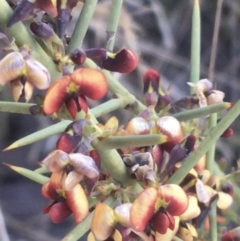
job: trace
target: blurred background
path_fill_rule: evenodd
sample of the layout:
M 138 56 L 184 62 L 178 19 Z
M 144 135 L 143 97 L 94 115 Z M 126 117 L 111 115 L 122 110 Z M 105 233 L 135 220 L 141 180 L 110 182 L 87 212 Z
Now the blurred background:
M 161 85 L 166 91 L 170 86 L 171 94 L 174 100 L 180 99 L 189 92 L 189 86 L 185 83 L 189 81 L 191 28 L 192 6 L 194 0 L 124 0 L 120 23 L 116 37 L 115 51 L 125 48 L 129 48 L 135 51 L 139 57 L 139 67 L 129 75 L 115 74 L 116 78 L 133 94 L 142 99 L 142 77 L 147 68 L 155 68 L 161 75 Z M 49 202 L 41 196 L 41 186 L 11 171 L 1 163 L 4 162 L 33 169 L 37 168 L 39 163 L 48 153 L 54 149 L 58 136 L 54 136 L 46 140 L 14 150 L 0 153 L 0 203 L 6 225 L 6 229 L 11 241 L 54 241 L 61 240 L 75 225 L 72 216 L 60 224 L 52 224 L 47 215 L 42 215 L 42 209 Z M 239 0 L 224 0 L 223 6 L 214 79 L 217 84 L 217 88 L 225 93 L 225 101 L 233 102 L 240 98 L 240 4 Z M 35 117 L 27 115 L 0 113 L 0 149 L 2 150 L 13 142 L 33 132 L 49 126 L 55 122 L 48 117 Z M 201 0 L 201 16 L 202 20 L 201 49 L 201 78 L 207 78 L 210 56 L 217 0 Z M 82 47 L 85 49 L 105 46 L 106 28 L 111 4 L 111 0 L 100 0 L 98 4 Z M 234 136 L 228 140 L 219 140 L 217 147 L 217 157 L 226 160 L 231 166 L 235 166 L 240 155 L 239 143 L 240 125 L 238 119 L 234 124 Z M 67 33 L 70 37 L 83 4 L 79 2 L 72 12 L 72 20 L 68 28 Z M 123 125 L 132 116 L 125 110 L 109 113 L 118 117 Z M 8 86 L 0 94 L 1 100 L 12 101 Z M 105 115 L 99 120 L 103 122 L 111 115 Z M 4 223 L 0 216 L 0 225 L 4 228 Z M 97 105 L 93 101 L 90 105 Z M 111 97 L 106 96 L 105 101 Z

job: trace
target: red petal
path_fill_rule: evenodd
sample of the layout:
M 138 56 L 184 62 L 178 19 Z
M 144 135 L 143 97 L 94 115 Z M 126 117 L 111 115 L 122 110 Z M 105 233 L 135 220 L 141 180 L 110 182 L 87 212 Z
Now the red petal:
M 81 136 L 78 136 L 72 135 L 68 133 L 63 133 L 58 140 L 56 144 L 57 149 L 60 150 L 65 151 L 63 152 L 69 153 L 73 151 L 76 147 L 81 139 Z
M 60 202 L 55 204 L 50 208 L 49 213 L 50 218 L 53 223 L 59 223 L 66 219 L 72 212 L 69 208 L 65 201 L 64 202 Z
M 67 109 L 69 112 L 72 118 L 75 119 L 78 111 L 78 108 L 76 103 L 74 99 L 70 98 L 69 99 L 65 101 L 65 106 L 66 104 Z
M 158 232 L 162 234 L 165 234 L 170 224 L 169 219 L 166 214 L 162 212 L 159 212 L 151 219 L 150 224 L 153 230 Z
M 52 114 L 60 109 L 64 102 L 67 96 L 67 88 L 69 85 L 71 81 L 70 77 L 68 76 L 64 76 L 55 82 L 51 85 L 47 92 L 44 100 L 43 107 L 44 112 L 48 115 Z
M 84 220 L 87 216 L 89 212 L 89 207 L 88 200 L 83 189 L 80 184 L 77 184 L 74 188 L 68 191 L 67 190 L 65 194 L 66 196 L 66 201 L 69 207 L 72 211 L 74 215 L 76 223 L 79 223 Z
M 73 82 L 79 86 L 80 86 L 80 91 L 81 95 L 84 95 L 92 99 L 101 99 L 107 92 L 108 86 L 106 78 L 104 74 L 100 71 L 95 69 L 85 68 L 79 68 L 72 73 L 71 77 Z
M 82 110 L 87 114 L 88 112 L 88 105 L 86 99 L 83 95 L 82 95 L 78 97 L 78 101 Z

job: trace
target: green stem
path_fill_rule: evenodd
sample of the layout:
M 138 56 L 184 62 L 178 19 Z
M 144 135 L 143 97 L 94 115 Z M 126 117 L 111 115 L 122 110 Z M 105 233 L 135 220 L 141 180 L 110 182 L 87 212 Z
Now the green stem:
M 216 241 L 218 240 L 217 231 L 217 203 L 216 205 L 217 201 L 216 199 L 211 205 L 211 208 L 209 213 L 210 233 L 210 237 L 211 241 Z M 210 173 L 213 173 L 215 160 L 215 154 L 216 142 L 210 146 L 209 152 L 208 150 L 207 155 L 206 169 L 210 171 Z M 214 128 L 216 126 L 217 122 L 217 113 L 210 115 L 208 127 L 210 128 Z
M 119 98 L 115 99 L 112 99 L 91 109 L 92 115 L 93 115 L 97 118 L 103 115 L 118 109 L 124 108 L 123 103 L 124 102 L 120 99 Z
M 82 43 L 88 29 L 93 14 L 98 1 L 99 0 L 88 0 L 86 1 L 85 1 L 82 9 L 76 24 L 69 44 L 66 51 L 67 54 L 71 53 L 76 47 L 81 47 Z
M 91 212 L 86 219 L 75 227 L 72 231 L 67 234 L 61 241 L 76 241 L 80 239 L 86 232 L 88 232 L 91 226 L 91 222 L 93 215 L 94 212 Z M 109 197 L 103 202 L 106 204 L 110 206 L 113 206 L 115 202 L 115 199 L 113 197 Z
M 231 107 L 232 105 L 231 103 L 226 102 L 218 104 L 217 104 L 205 107 L 195 109 L 181 112 L 171 115 L 176 118 L 180 121 L 185 121 L 195 119 L 201 117 L 206 116 L 210 114 L 219 112 L 227 109 Z
M 112 4 L 110 12 L 110 16 L 108 22 L 106 33 L 106 40 L 107 38 L 106 48 L 110 50 L 110 51 L 114 51 L 113 50 L 115 39 L 116 32 L 117 30 L 120 17 L 120 15 L 122 7 L 123 0 L 112 0 Z
M 29 108 L 34 105 L 36 104 L 30 103 L 22 103 L 14 102 L 0 101 L 0 112 L 5 112 L 19 114 L 32 114 L 29 112 Z
M 58 134 L 64 131 L 65 129 L 72 121 L 71 121 L 66 120 L 48 127 L 40 130 L 22 138 L 13 143 L 4 150 L 4 151 L 16 148 L 30 144 L 35 143 L 33 142 L 39 141 L 43 139 L 47 138 L 53 135 Z
M 28 178 L 29 179 L 34 181 L 40 184 L 43 184 L 47 182 L 48 180 L 49 182 L 49 177 L 47 177 L 31 170 L 25 168 L 12 165 L 5 163 L 3 163 L 11 169 L 20 174 Z
M 15 40 L 17 45 L 20 46 L 27 45 L 31 47 L 31 54 L 33 58 L 37 60 L 47 67 L 51 75 L 52 80 L 55 80 L 59 78 L 61 74 L 62 73 L 58 72 L 56 66 L 52 60 L 43 50 L 40 46 L 32 37 L 27 30 L 27 28 L 20 22 L 14 24 L 11 28 L 7 29 L 6 28 L 7 23 L 11 16 L 13 12 L 9 5 L 8 5 L 7 1 L 1 1 L 0 8 L 0 26 L 4 31 L 9 32 L 9 35 L 13 37 Z
M 222 134 L 232 123 L 237 117 L 240 113 L 240 100 L 238 100 L 235 105 L 231 108 L 227 115 L 211 130 L 209 132 L 206 138 L 201 142 L 196 150 L 190 154 L 189 155 L 184 161 L 180 169 L 175 172 L 168 180 L 167 182 L 170 183 L 179 184 L 186 176 L 192 168 L 196 165 L 199 160 L 211 147 L 218 139 Z
M 191 83 L 195 83 L 199 81 L 200 77 L 200 45 L 201 37 L 200 39 L 201 33 L 200 13 L 199 0 L 194 0 L 193 12 L 192 19 L 192 27 L 191 46 L 191 64 L 190 77 L 190 81 Z M 194 92 L 193 88 L 190 89 L 191 93 L 193 93 Z
M 207 156 L 206 169 L 210 171 L 210 173 L 212 173 L 214 168 L 215 156 L 215 149 L 216 145 L 214 142 L 211 146 L 211 147 L 207 153 Z M 217 114 L 215 113 L 210 116 L 209 121 L 208 127 L 211 129 L 215 127 L 217 123 Z
M 165 135 L 159 134 L 155 134 L 151 135 L 144 135 L 124 136 L 117 136 L 109 137 L 98 142 L 98 148 L 100 148 L 104 150 L 109 149 L 118 149 L 135 147 L 139 147 L 150 146 L 158 144 L 161 144 L 167 141 L 167 139 Z

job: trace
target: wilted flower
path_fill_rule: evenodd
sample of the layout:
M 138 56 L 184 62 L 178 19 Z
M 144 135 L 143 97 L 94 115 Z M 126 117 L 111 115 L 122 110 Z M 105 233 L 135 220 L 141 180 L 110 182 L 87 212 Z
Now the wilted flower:
M 18 101 L 21 96 L 25 97 L 26 101 L 29 101 L 32 96 L 34 90 L 34 86 L 40 89 L 45 89 L 49 87 L 51 81 L 49 72 L 46 67 L 39 62 L 31 58 L 29 54 L 29 49 L 26 47 L 22 47 L 18 52 L 14 52 L 10 53 L 3 58 L 0 62 L 1 75 L 0 78 L 0 85 L 4 85 L 10 82 L 12 94 L 14 101 Z
M 59 150 L 54 150 L 56 151 L 51 152 L 42 162 L 46 167 L 48 170 L 54 173 L 65 172 L 67 173 L 67 176 L 65 180 L 65 189 L 71 189 L 75 186 L 85 177 L 87 177 L 91 182 L 90 188 L 92 189 L 93 187 L 96 183 L 99 177 L 99 170 L 94 160 L 89 156 L 84 155 L 80 153 L 74 153 L 68 154 L 63 151 Z M 73 170 L 68 173 L 67 172 L 67 168 L 68 166 L 72 167 Z
M 98 70 L 87 68 L 79 68 L 73 72 L 70 76 L 64 76 L 52 84 L 48 90 L 45 97 L 43 105 L 43 109 L 46 114 L 52 114 L 60 109 L 65 102 L 65 104 L 73 119 L 76 117 L 76 113 L 82 109 L 86 112 L 88 108 L 85 96 L 95 100 L 100 99 L 106 94 L 108 86 L 106 78 L 102 72 Z

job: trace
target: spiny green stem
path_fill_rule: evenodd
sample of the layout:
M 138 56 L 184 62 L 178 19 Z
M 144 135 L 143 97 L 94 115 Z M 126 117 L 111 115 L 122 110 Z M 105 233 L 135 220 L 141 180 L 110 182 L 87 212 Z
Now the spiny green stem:
M 10 34 L 15 40 L 18 46 L 20 46 L 27 45 L 31 47 L 31 54 L 33 58 L 37 60 L 47 67 L 51 75 L 51 77 L 53 81 L 59 78 L 61 74 L 62 73 L 58 72 L 56 66 L 52 60 L 43 50 L 39 45 L 32 37 L 29 33 L 24 25 L 20 22 L 14 24 L 11 28 L 7 29 L 6 28 L 7 23 L 11 16 L 13 12 L 9 5 L 8 5 L 7 1 L 1 1 L 0 8 L 0 26 L 4 31 L 9 32 L 9 36 Z
M 14 102 L 0 101 L 0 112 L 5 112 L 19 114 L 32 114 L 29 112 L 29 108 L 32 106 L 36 104 L 28 103 L 22 103 Z
M 117 30 L 120 17 L 120 15 L 122 7 L 123 0 L 112 0 L 112 4 L 110 12 L 110 16 L 108 22 L 106 33 L 106 41 L 107 39 L 106 47 L 111 51 L 113 50 L 115 39 L 115 37 Z
M 28 169 L 21 167 L 15 166 L 5 163 L 3 163 L 11 169 L 20 174 L 40 184 L 42 184 L 46 183 L 49 179 L 49 177 L 44 176 L 38 173 Z
M 66 51 L 67 54 L 71 53 L 76 47 L 81 47 L 82 43 L 88 29 L 93 14 L 98 1 L 99 0 L 87 0 L 86 2 L 85 0 L 83 7 L 79 16 L 72 35 L 71 38 L 71 39 Z
M 231 107 L 232 104 L 227 102 L 222 103 L 218 104 L 217 104 L 201 108 L 199 108 L 191 110 L 181 112 L 171 115 L 176 118 L 180 121 L 185 121 L 190 120 L 201 117 L 206 116 L 210 114 L 219 112 L 227 109 Z
M 66 120 L 48 127 L 40 130 L 40 131 L 35 132 L 18 140 L 12 144 L 3 151 L 5 151 L 23 146 L 34 143 L 34 142 L 39 141 L 43 139 L 47 138 L 53 135 L 58 134 L 64 131 L 65 129 L 72 121 L 70 121 Z
M 201 157 L 205 154 L 218 139 L 222 134 L 231 124 L 237 117 L 240 113 L 240 100 L 238 100 L 235 105 L 231 108 L 227 115 L 211 130 L 209 132 L 206 138 L 199 144 L 198 148 L 187 157 L 184 161 L 180 169 L 175 172 L 168 180 L 167 183 L 170 183 L 179 184 L 189 172 L 197 163 Z
M 140 147 L 149 146 L 159 144 L 161 144 L 167 141 L 167 137 L 165 135 L 159 134 L 155 134 L 157 135 L 144 135 L 124 136 L 117 136 L 109 137 L 98 142 L 98 148 L 100 148 L 104 150 L 109 149 L 119 149 L 123 148 Z
M 90 213 L 86 219 L 75 227 L 72 231 L 67 234 L 61 241 L 76 241 L 80 239 L 88 230 L 89 232 L 89 230 L 91 226 L 91 222 L 93 215 L 94 211 L 91 213 Z M 109 197 L 103 202 L 106 204 L 110 206 L 113 206 L 115 202 L 115 199 L 113 197 Z
M 213 172 L 215 159 L 215 148 L 216 146 L 214 142 L 211 146 L 211 147 L 207 153 L 207 155 L 206 170 L 207 168 L 210 172 L 211 173 Z M 209 123 L 208 127 L 211 129 L 215 127 L 217 123 L 217 114 L 215 113 L 216 114 L 212 114 L 209 119 Z
M 68 120 L 64 120 L 64 121 L 58 123 L 31 134 L 20 139 L 13 143 L 8 147 L 4 150 L 8 150 L 24 146 L 49 137 L 53 135 L 58 134 L 64 131 L 65 129 L 72 121 Z M 102 115 L 117 109 L 123 107 L 124 102 L 120 99 L 112 99 L 92 109 L 92 113 L 96 118 Z M 1 110 L 1 106 L 3 110 L 8 110 L 9 108 L 9 112 L 13 112 L 11 110 L 15 111 L 14 110 L 18 109 L 18 106 L 23 108 L 23 112 L 27 111 L 27 107 L 29 108 L 28 104 L 21 103 L 5 102 L 7 103 L 5 106 L 4 102 L 0 102 L 0 112 Z
M 200 52 L 201 32 L 200 13 L 199 0 L 194 0 L 193 12 L 192 19 L 192 27 L 191 46 L 191 63 L 190 78 L 190 82 L 195 83 L 200 80 Z M 193 93 L 193 88 L 190 89 L 191 93 Z
M 112 111 L 126 107 L 122 104 L 124 104 L 122 100 L 118 98 L 114 99 L 112 99 L 104 103 L 92 108 L 91 111 L 93 115 L 97 118 Z

